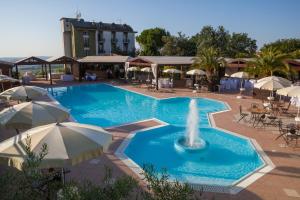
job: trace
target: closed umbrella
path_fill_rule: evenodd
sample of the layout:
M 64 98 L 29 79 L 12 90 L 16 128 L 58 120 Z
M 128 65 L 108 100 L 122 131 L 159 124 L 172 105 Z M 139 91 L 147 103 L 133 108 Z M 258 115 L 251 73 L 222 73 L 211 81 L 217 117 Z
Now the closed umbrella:
M 10 100 L 26 100 L 31 99 L 31 100 L 36 98 L 47 94 L 47 90 L 44 89 L 40 87 L 32 86 L 19 86 L 17 87 L 11 88 L 1 93 L 0 92 L 0 96 L 3 98 L 6 98 Z
M 5 109 L 0 112 L 0 125 L 6 128 L 12 128 L 17 130 L 20 129 L 27 129 L 38 126 L 56 122 L 63 122 L 69 118 L 69 114 L 67 110 L 61 107 L 45 102 L 25 102 Z
M 54 123 L 42 126 L 36 127 L 13 137 L 0 143 L 0 161 L 18 169 L 22 169 L 22 164 L 26 161 L 27 155 L 24 146 L 26 143 L 26 138 L 30 137 L 31 143 L 31 151 L 38 154 L 42 146 L 46 144 L 48 148 L 48 152 L 41 163 L 40 168 L 55 168 L 59 167 L 62 168 L 69 165 L 74 165 L 86 160 L 96 157 L 100 155 L 107 150 L 112 141 L 112 135 L 100 127 L 70 122 L 65 122 L 63 123 Z

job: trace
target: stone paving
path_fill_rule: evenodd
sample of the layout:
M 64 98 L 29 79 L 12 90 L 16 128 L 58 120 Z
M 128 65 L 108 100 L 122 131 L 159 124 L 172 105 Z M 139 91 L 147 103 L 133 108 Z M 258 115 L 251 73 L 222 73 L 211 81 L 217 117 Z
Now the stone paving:
M 266 199 L 271 200 L 300 199 L 300 148 L 287 147 L 282 139 L 275 140 L 278 134 L 277 129 L 263 128 L 254 128 L 244 123 L 237 123 L 236 118 L 239 111 L 239 104 L 245 108 L 250 107 L 251 103 L 261 101 L 248 96 L 244 99 L 237 99 L 235 94 L 203 93 L 194 93 L 189 89 L 175 89 L 172 93 L 156 92 L 152 92 L 140 87 L 123 84 L 118 84 L 115 82 L 109 82 L 123 88 L 149 95 L 159 98 L 163 98 L 179 96 L 202 97 L 210 98 L 220 100 L 225 102 L 231 107 L 230 111 L 219 113 L 213 115 L 216 126 L 251 138 L 255 139 L 276 166 L 273 170 L 256 181 L 239 193 L 235 195 L 205 192 L 204 196 L 208 198 L 221 199 L 243 199 L 247 200 Z M 105 166 L 110 167 L 113 171 L 115 177 L 127 174 L 139 179 L 125 164 L 114 155 L 115 152 L 125 137 L 133 131 L 139 130 L 145 128 L 159 125 L 157 121 L 149 120 L 143 122 L 112 128 L 107 130 L 113 134 L 114 140 L 107 153 L 99 157 L 71 167 L 71 173 L 66 177 L 69 179 L 82 180 L 87 179 L 99 184 L 104 176 L 104 170 Z M 0 129 L 0 139 L 1 141 L 16 134 L 15 131 Z M 45 86 L 49 86 L 47 81 L 39 81 L 34 85 Z M 54 86 L 62 86 L 66 84 L 59 81 L 54 81 Z M 71 82 L 67 85 L 85 84 L 86 83 Z M 292 112 L 296 112 L 295 107 Z

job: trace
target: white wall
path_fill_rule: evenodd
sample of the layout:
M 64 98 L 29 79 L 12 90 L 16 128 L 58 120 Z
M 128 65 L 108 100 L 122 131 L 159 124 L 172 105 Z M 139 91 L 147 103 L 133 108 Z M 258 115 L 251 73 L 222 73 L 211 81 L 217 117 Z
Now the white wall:
M 110 54 L 111 52 L 111 32 L 109 31 L 103 31 L 103 37 L 105 41 L 104 42 L 104 48 L 105 54 Z
M 122 52 L 123 48 L 123 41 L 124 35 L 123 37 L 123 32 L 116 32 L 117 46 Z

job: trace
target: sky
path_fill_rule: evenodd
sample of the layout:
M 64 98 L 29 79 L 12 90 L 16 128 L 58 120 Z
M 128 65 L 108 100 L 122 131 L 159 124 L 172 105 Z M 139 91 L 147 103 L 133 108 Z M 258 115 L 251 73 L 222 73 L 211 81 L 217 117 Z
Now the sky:
M 100 21 L 110 23 L 126 23 L 132 26 L 138 33 L 145 29 L 155 27 L 161 27 L 167 29 L 171 34 L 175 34 L 181 31 L 190 37 L 200 31 L 203 26 L 208 25 L 215 27 L 222 25 L 231 32 L 244 32 L 248 33 L 250 37 L 256 39 L 259 47 L 266 43 L 285 38 L 300 38 L 300 0 L 0 0 L 0 57 L 39 56 L 56 56 L 63 55 L 62 36 L 59 18 L 64 17 L 75 17 L 76 10 L 80 11 L 83 18 L 88 21 Z

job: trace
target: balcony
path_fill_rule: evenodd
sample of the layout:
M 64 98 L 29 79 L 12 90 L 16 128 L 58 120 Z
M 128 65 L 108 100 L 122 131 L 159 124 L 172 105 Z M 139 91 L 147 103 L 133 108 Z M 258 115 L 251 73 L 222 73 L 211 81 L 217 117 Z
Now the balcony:
M 123 41 L 123 43 L 129 43 L 131 41 L 127 38 L 124 38 Z

